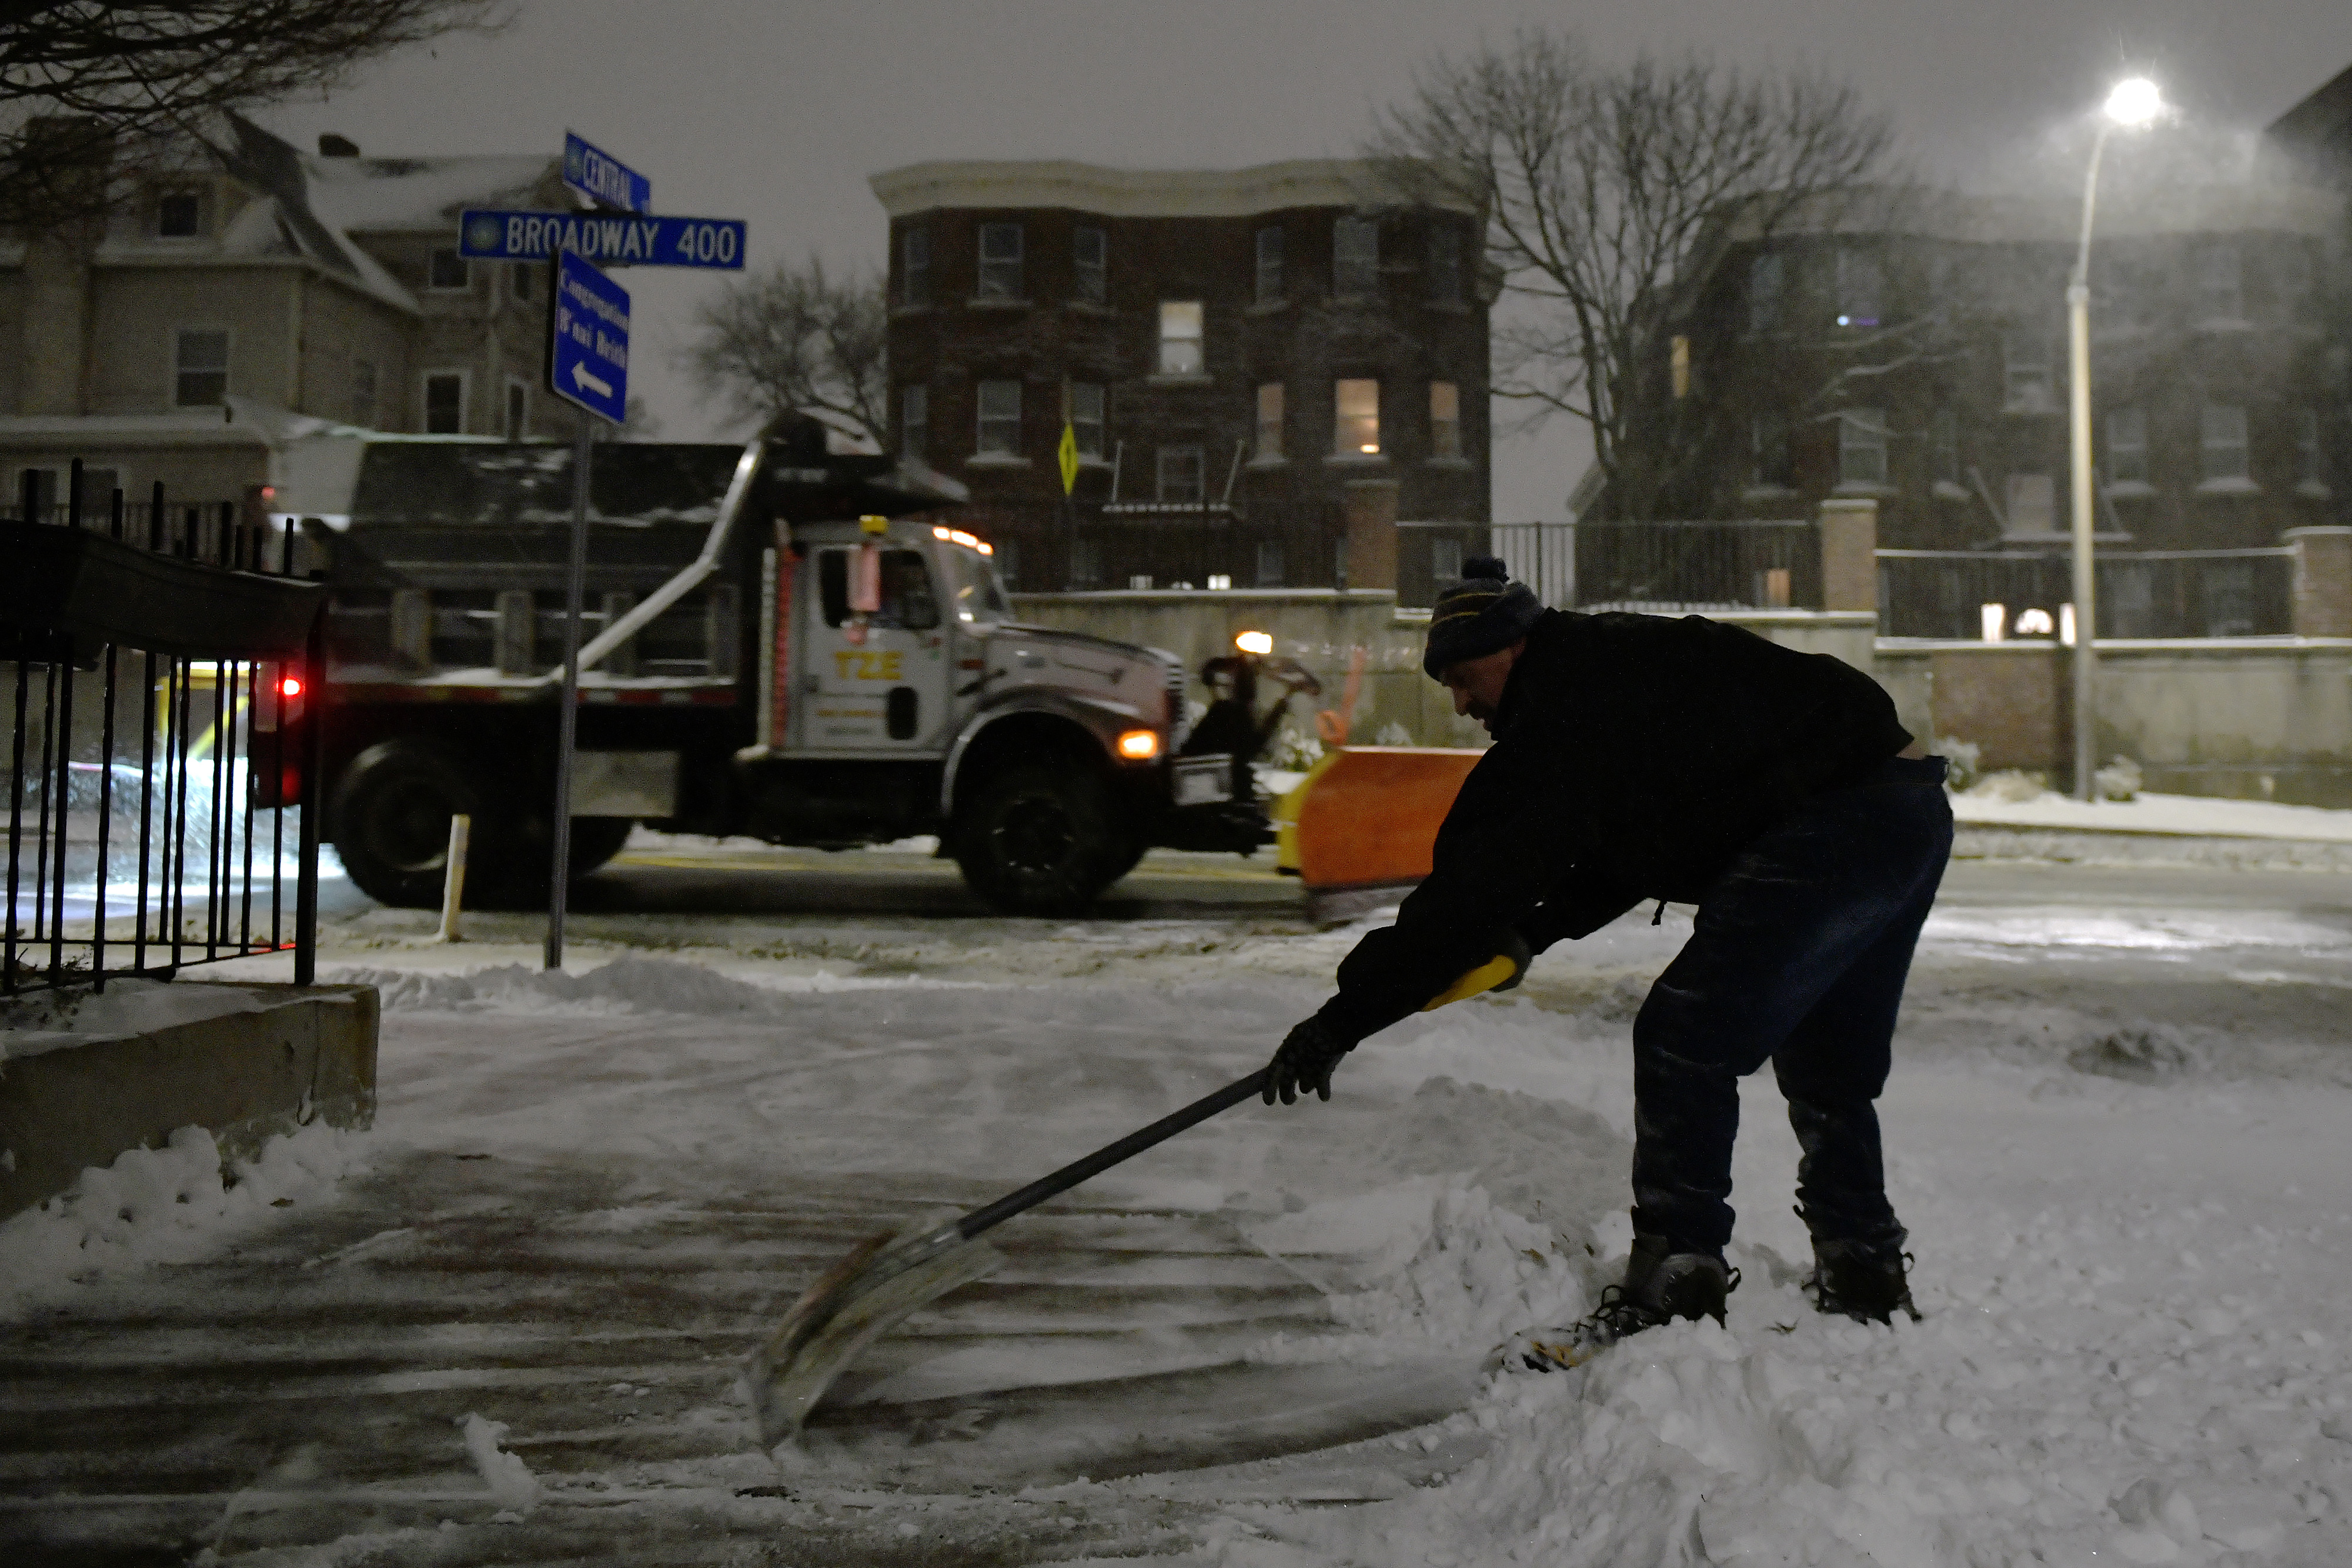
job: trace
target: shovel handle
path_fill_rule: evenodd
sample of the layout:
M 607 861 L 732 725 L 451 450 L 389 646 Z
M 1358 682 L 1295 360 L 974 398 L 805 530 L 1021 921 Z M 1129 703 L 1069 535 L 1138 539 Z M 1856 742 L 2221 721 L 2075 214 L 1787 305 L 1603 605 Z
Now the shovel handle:
M 959 1234 L 965 1241 L 1234 1105 L 1261 1094 L 1272 1071 L 1265 1067 L 1024 1187 L 963 1217 L 955 1225 Z

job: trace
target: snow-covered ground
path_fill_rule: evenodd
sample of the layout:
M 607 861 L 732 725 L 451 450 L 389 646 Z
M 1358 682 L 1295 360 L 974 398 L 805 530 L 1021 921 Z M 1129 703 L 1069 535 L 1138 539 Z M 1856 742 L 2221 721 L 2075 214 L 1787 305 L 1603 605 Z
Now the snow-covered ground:
M 1796 1154 L 1768 1073 L 1748 1085 L 1729 1323 L 1657 1330 L 1565 1376 L 1489 1375 L 1485 1358 L 1507 1332 L 1583 1312 L 1623 1257 L 1631 1012 L 1688 926 L 1640 913 L 1543 960 L 1522 992 L 1412 1020 L 1350 1058 L 1331 1104 L 1236 1109 L 1003 1230 L 1008 1266 L 875 1345 L 802 1448 L 760 1456 L 730 1381 L 740 1355 L 809 1279 L 872 1228 L 982 1201 L 1259 1065 L 1353 937 L 1269 914 L 1049 925 L 887 916 L 746 934 L 657 954 L 620 950 L 594 921 L 573 974 L 541 977 L 521 944 L 426 948 L 393 920 L 351 924 L 327 973 L 383 987 L 383 1108 L 373 1134 L 304 1144 L 225 1193 L 191 1148 L 155 1154 L 0 1230 L 0 1277 L 19 1290 L 1 1351 L 0 1543 L 155 1544 L 251 1563 L 1017 1562 L 1153 1554 L 1236 1568 L 1430 1563 L 2340 1563 L 2352 1560 L 2352 891 L 2342 877 L 2041 869 L 1956 871 L 1923 948 L 1885 1108 L 1895 1201 L 1912 1230 L 1923 1323 L 1887 1330 L 1820 1319 L 1798 1292 L 1805 1240 L 1787 1206 Z

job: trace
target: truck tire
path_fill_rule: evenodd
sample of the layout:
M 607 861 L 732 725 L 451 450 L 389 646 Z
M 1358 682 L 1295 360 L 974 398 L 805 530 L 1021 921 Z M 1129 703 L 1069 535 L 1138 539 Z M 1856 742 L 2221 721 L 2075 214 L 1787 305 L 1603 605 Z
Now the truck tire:
M 635 824 L 633 818 L 584 817 L 572 819 L 568 855 L 572 877 L 581 877 L 606 864 L 621 852 Z
M 1011 766 L 981 782 L 959 811 L 953 828 L 956 859 L 969 886 L 1002 914 L 1036 916 L 1067 916 L 1082 913 L 1127 864 L 1130 836 L 1123 831 L 1110 790 L 1096 773 L 1078 763 L 1057 768 L 1035 765 Z
M 382 742 L 362 751 L 344 772 L 334 796 L 335 847 L 349 877 L 362 892 L 385 905 L 431 908 L 442 898 L 450 817 L 463 813 L 476 818 L 474 842 L 481 843 L 487 825 L 481 816 L 482 793 L 461 762 L 444 748 L 426 742 L 405 739 Z M 472 892 L 481 868 L 468 865 L 468 893 Z

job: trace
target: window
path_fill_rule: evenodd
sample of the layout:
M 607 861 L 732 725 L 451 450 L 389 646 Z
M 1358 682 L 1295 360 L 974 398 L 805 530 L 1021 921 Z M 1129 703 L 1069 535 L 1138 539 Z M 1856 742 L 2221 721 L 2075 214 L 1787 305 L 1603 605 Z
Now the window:
M 1884 276 L 1880 257 L 1867 250 L 1845 246 L 1836 252 L 1836 325 L 1847 328 L 1872 328 L 1880 324 L 1883 305 Z
M 1959 486 L 1961 479 L 1958 419 L 1956 411 L 1948 406 L 1935 410 L 1929 423 L 1929 447 L 1931 483 L 1942 486 Z
M 1438 382 L 1430 385 L 1431 457 L 1443 460 L 1460 459 L 1462 452 L 1458 389 L 1455 383 Z
M 2246 412 L 2243 406 L 2205 403 L 2200 414 L 2201 476 L 2206 483 L 2242 483 L 2250 479 Z
M 1100 305 L 1108 304 L 1107 252 L 1107 233 L 1103 228 L 1081 225 L 1075 228 L 1073 241 L 1075 277 L 1075 298 L 1081 302 Z
M 510 442 L 523 440 L 528 434 L 528 394 L 525 383 L 520 380 L 509 379 L 506 387 L 505 422 L 505 439 Z
M 441 247 L 432 250 L 429 259 L 427 283 L 428 288 L 437 291 L 460 291 L 470 287 L 470 263 L 454 247 Z
M 1281 302 L 1284 289 L 1284 230 L 1276 225 L 1257 229 L 1255 236 L 1255 302 L 1263 307 Z
M 2203 574 L 2205 621 L 2203 634 L 2209 637 L 2245 636 L 2253 634 L 2256 629 L 2254 587 L 2252 563 L 2244 560 L 2212 562 Z
M 218 405 L 226 401 L 231 336 L 226 329 L 183 329 L 176 331 L 174 405 L 183 407 Z
M 1021 544 L 1019 539 L 1007 538 L 995 541 L 996 555 L 992 557 L 1001 591 L 1006 593 L 1018 591 L 1021 580 Z M 1007 600 L 1005 620 L 1010 618 L 1010 607 Z
M 1203 373 L 1204 361 L 1202 349 L 1203 307 L 1199 301 L 1163 301 L 1160 307 L 1160 332 L 1158 371 L 1160 375 L 1196 376 Z
M 2007 511 L 2005 533 L 2011 536 L 2049 535 L 2057 529 L 2053 477 L 2046 473 L 2011 473 L 2006 477 Z
M 1099 542 L 1094 538 L 1081 538 L 1071 541 L 1069 577 L 1073 587 L 1092 588 L 1101 580 L 1101 571 Z
M 2294 411 L 2296 446 L 2296 481 L 2299 486 L 2311 489 L 2323 488 L 2326 483 L 2320 437 L 2319 413 L 2315 409 L 2305 408 Z
M 1105 451 L 1106 401 L 1104 385 L 1077 382 L 1070 385 L 1069 417 L 1077 453 L 1081 460 L 1099 462 L 1103 459 Z
M 1844 411 L 1840 416 L 1839 436 L 1840 482 L 1848 485 L 1885 485 L 1887 478 L 1887 445 L 1885 410 L 1877 408 L 1860 408 Z
M 1204 500 L 1204 454 L 1202 446 L 1193 444 L 1160 446 L 1157 451 L 1156 499 L 1162 505 L 1199 505 Z
M 1284 548 L 1280 540 L 1263 540 L 1258 543 L 1255 553 L 1255 585 L 1261 587 L 1280 587 L 1285 583 L 1285 563 Z
M 1461 230 L 1450 225 L 1442 224 L 1431 229 L 1429 236 L 1429 286 L 1431 301 L 1443 305 L 1457 305 L 1463 302 L 1462 273 L 1463 249 Z
M 2126 484 L 2144 485 L 2148 481 L 2149 470 L 2145 410 L 2133 407 L 2113 410 L 2106 417 L 2107 469 L 2105 478 L 2110 485 Z
M 914 227 L 905 231 L 901 237 L 901 304 L 909 307 L 927 307 L 931 301 L 930 263 L 931 257 L 930 234 L 927 228 Z
M 1753 257 L 1748 267 L 1748 331 L 1753 335 L 1775 331 L 1780 326 L 1783 299 L 1785 267 L 1783 258 L 1779 252 L 1766 251 Z
M 1377 291 L 1379 258 L 1379 228 L 1375 221 L 1354 218 L 1341 218 L 1335 221 L 1333 292 L 1337 298 L 1362 298 Z
M 1021 444 L 1022 385 L 1018 381 L 982 381 L 978 386 L 977 455 L 983 456 L 1018 456 Z
M 1432 577 L 1439 582 L 1461 579 L 1464 556 L 1463 542 L 1457 538 L 1436 538 L 1432 540 Z
M 903 387 L 900 393 L 900 450 L 902 455 L 928 463 L 929 452 L 928 385 L 913 384 Z
M 1256 459 L 1261 462 L 1279 462 L 1285 458 L 1285 387 L 1279 382 L 1261 384 L 1256 392 Z
M 508 269 L 511 298 L 518 304 L 528 304 L 532 299 L 534 264 L 523 263 L 512 266 Z
M 1023 298 L 1024 230 L 1019 224 L 982 224 L 979 231 L 979 267 L 977 297 L 982 299 L 1016 300 Z
M 429 373 L 424 378 L 425 434 L 464 434 L 465 378 L 464 371 Z
M 2276 275 L 2276 286 L 2282 315 L 2291 319 L 2303 314 L 2314 290 L 2315 268 L 2311 251 L 2301 242 L 2292 242 L 2279 252 Z
M 157 203 L 157 235 L 164 238 L 193 238 L 201 235 L 203 204 L 201 194 L 193 191 L 163 193 Z
M 1751 450 L 1755 486 L 1761 488 L 1790 488 L 1793 485 L 1793 453 L 1786 423 L 1777 415 L 1759 414 L 1751 422 Z
M 354 359 L 351 368 L 351 422 L 357 426 L 369 427 L 376 425 L 379 417 L 377 404 L 378 392 L 377 371 L 373 362 Z
M 878 563 L 880 609 L 870 617 L 870 624 L 915 631 L 930 630 L 940 625 L 940 608 L 921 552 L 904 549 L 883 549 Z M 822 551 L 818 560 L 821 611 L 828 626 L 839 626 L 849 619 L 848 569 L 852 549 L 831 549 Z
M 2053 407 L 2053 382 L 2049 343 L 2040 329 L 2013 327 L 2003 335 L 2005 407 L 2011 412 L 2046 412 Z
M 2235 321 L 2244 319 L 2242 257 L 2236 246 L 2224 242 L 2212 242 L 2202 247 L 2198 256 L 2198 291 L 2200 319 Z
M 1370 379 L 1346 379 L 1335 382 L 1335 454 L 1346 456 L 1372 456 L 1381 453 L 1379 405 L 1379 382 Z

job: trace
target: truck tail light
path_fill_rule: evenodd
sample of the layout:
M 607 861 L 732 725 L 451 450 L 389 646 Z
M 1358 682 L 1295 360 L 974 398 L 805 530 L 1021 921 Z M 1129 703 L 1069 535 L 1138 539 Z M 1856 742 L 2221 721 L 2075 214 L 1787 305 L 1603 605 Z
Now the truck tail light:
M 1160 748 L 1160 738 L 1155 731 L 1145 729 L 1136 729 L 1124 732 L 1118 737 L 1117 747 L 1119 756 L 1124 759 L 1133 761 L 1150 760 L 1158 756 Z
M 259 666 L 253 694 L 253 727 L 257 733 L 272 733 L 300 722 L 307 701 L 308 681 L 299 667 L 289 665 L 266 664 Z

